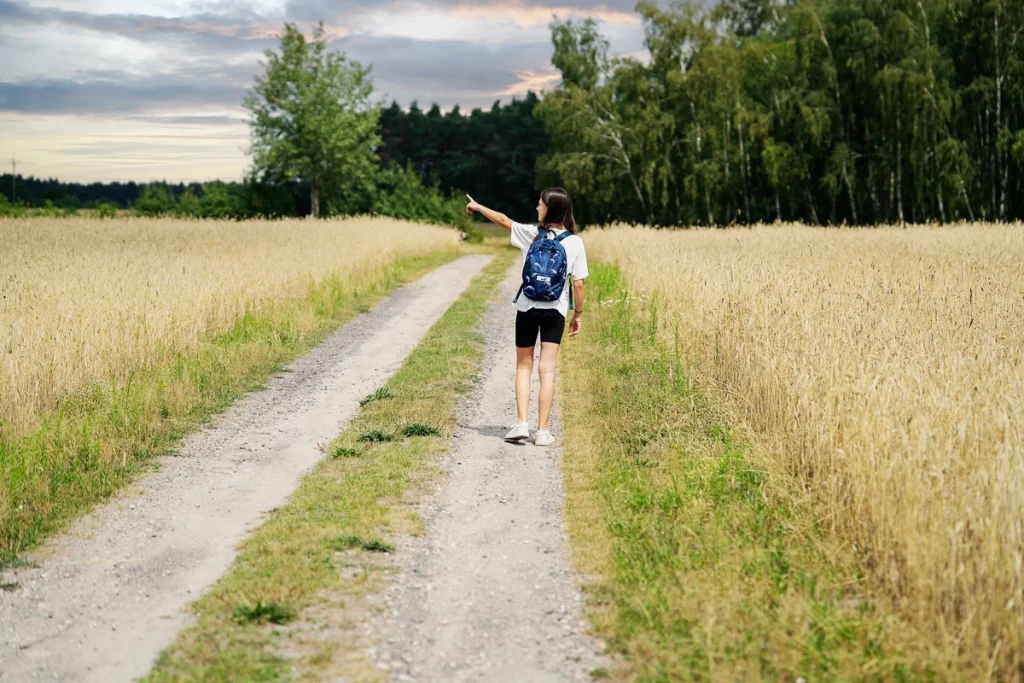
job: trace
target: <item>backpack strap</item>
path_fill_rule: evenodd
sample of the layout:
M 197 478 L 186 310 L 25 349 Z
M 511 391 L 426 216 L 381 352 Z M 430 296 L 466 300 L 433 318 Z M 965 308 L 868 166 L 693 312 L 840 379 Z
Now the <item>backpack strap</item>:
M 573 283 L 571 277 L 571 273 L 567 273 L 567 281 L 569 293 L 569 310 L 574 310 L 574 302 Z M 573 235 L 570 231 L 566 230 L 555 237 L 556 241 L 561 242 L 565 239 Z

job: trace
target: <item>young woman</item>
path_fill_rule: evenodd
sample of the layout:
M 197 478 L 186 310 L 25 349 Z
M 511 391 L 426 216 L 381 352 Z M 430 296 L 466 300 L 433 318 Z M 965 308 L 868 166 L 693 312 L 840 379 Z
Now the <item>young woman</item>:
M 554 376 L 557 358 L 569 309 L 571 286 L 575 311 L 569 326 L 570 338 L 581 331 L 584 306 L 584 280 L 589 275 L 583 240 L 577 235 L 570 197 L 563 188 L 550 188 L 542 193 L 536 209 L 539 226 L 544 228 L 545 238 L 554 239 L 567 231 L 573 234 L 560 241 L 566 253 L 568 277 L 560 298 L 555 301 L 534 301 L 523 295 L 518 298 L 515 334 L 517 359 L 515 388 L 518 422 L 505 437 L 508 441 L 521 441 L 529 438 L 528 411 L 535 345 L 539 334 L 541 345 L 538 375 L 540 379 L 538 426 L 534 439 L 536 446 L 549 446 L 554 440 L 548 429 L 554 391 Z M 542 232 L 537 226 L 514 222 L 505 215 L 483 206 L 468 196 L 467 213 L 478 212 L 494 223 L 511 231 L 511 243 L 526 253 L 534 241 L 541 238 Z

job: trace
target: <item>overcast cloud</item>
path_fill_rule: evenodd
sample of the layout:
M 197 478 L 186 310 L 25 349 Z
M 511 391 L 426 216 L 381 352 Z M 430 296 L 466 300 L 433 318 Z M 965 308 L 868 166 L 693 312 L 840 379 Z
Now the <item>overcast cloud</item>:
M 278 45 L 276 35 L 286 20 L 308 28 L 322 18 L 334 48 L 371 67 L 378 99 L 396 100 L 404 107 L 415 100 L 424 108 L 436 103 L 446 110 L 459 103 L 463 111 L 558 86 L 558 75 L 550 64 L 552 50 L 548 26 L 553 16 L 595 16 L 618 54 L 642 53 L 642 28 L 632 0 L 515 0 L 471 3 L 458 0 L 266 0 L 258 3 L 233 0 L 142 0 L 129 4 L 114 0 L 0 0 L 0 159 L 17 155 L 20 173 L 73 180 L 198 180 L 241 177 L 247 163 L 245 113 L 240 104 L 256 73 L 264 50 Z

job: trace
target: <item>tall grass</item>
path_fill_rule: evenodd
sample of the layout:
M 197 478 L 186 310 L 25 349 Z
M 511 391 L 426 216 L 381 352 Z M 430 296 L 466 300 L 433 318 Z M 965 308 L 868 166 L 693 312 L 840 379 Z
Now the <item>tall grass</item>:
M 362 219 L 327 222 L 290 221 L 237 223 L 163 220 L 134 220 L 105 223 L 76 220 L 0 220 L 0 239 L 6 256 L 0 263 L 0 556 L 25 548 L 128 480 L 139 465 L 243 392 L 259 386 L 268 375 L 394 286 L 455 255 L 455 231 L 389 220 Z
M 81 219 L 24 220 L 0 219 L 0 239 L 4 252 L 0 265 L 0 419 L 11 433 L 21 434 L 39 425 L 41 412 L 54 407 L 61 397 L 96 380 L 124 379 L 143 362 L 153 362 L 168 353 L 196 347 L 207 335 L 225 330 L 247 312 L 257 312 L 278 302 L 304 297 L 312 285 L 327 278 L 337 278 L 343 290 L 352 289 L 401 257 L 455 245 L 456 238 L 453 230 L 382 219 L 308 222 L 303 220 L 234 222 L 140 219 L 103 223 Z
M 629 292 L 617 267 L 595 261 L 588 282 L 591 305 L 585 333 L 563 348 L 561 385 L 564 434 L 565 509 L 575 565 L 587 578 L 589 617 L 612 651 L 621 654 L 613 678 L 634 681 L 932 681 L 940 676 L 916 632 L 891 614 L 866 588 L 854 556 L 824 541 L 813 515 L 795 499 L 786 481 L 768 478 L 746 429 L 734 429 L 727 410 L 699 390 L 673 336 L 658 336 L 658 302 L 640 302 Z
M 770 475 L 792 477 L 805 489 L 826 532 L 854 549 L 878 586 L 890 596 L 901 615 L 931 637 L 938 658 L 971 680 L 1024 678 L 1024 232 L 1021 226 L 962 225 L 942 228 L 826 230 L 797 226 L 759 227 L 752 230 L 661 231 L 618 227 L 585 234 L 592 256 L 618 264 L 633 291 L 658 300 L 663 334 L 679 334 L 705 387 L 727 397 L 739 415 L 762 436 Z

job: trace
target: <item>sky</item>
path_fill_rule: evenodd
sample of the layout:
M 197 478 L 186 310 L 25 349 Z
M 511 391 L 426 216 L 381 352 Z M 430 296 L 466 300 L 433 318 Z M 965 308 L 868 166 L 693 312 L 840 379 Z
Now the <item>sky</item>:
M 260 69 L 264 50 L 278 46 L 277 36 L 286 20 L 308 32 L 322 18 L 333 48 L 372 68 L 376 100 L 407 106 L 414 100 L 425 110 L 436 102 L 445 112 L 458 103 L 464 112 L 557 87 L 560 77 L 549 61 L 552 54 L 549 25 L 553 17 L 597 18 L 614 54 L 644 57 L 642 22 L 634 11 L 636 0 L 498 0 L 490 3 L 455 0 L 149 0 L 0 0 L 0 168 L 8 172 L 14 155 L 19 173 L 79 182 L 126 180 L 194 181 L 241 178 L 247 166 L 248 129 L 242 100 Z

